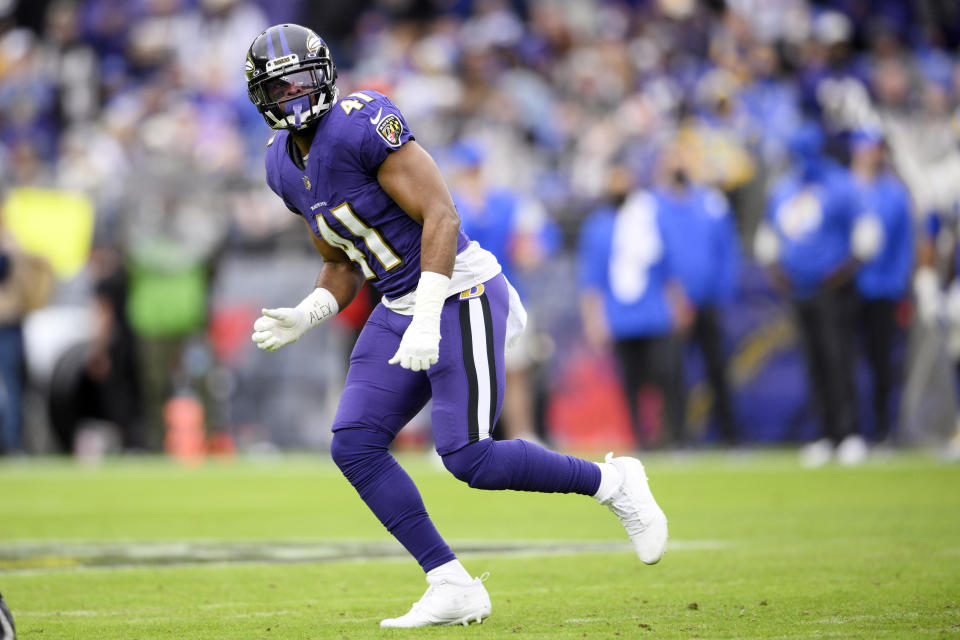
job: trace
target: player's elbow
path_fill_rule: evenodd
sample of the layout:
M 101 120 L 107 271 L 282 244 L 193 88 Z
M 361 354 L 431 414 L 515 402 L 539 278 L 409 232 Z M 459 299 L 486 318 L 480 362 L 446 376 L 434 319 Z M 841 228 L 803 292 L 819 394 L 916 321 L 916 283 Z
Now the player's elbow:
M 457 229 L 460 225 L 460 218 L 455 206 L 451 203 L 438 202 L 426 207 L 423 212 L 423 219 L 424 225 L 435 225 L 440 227 Z

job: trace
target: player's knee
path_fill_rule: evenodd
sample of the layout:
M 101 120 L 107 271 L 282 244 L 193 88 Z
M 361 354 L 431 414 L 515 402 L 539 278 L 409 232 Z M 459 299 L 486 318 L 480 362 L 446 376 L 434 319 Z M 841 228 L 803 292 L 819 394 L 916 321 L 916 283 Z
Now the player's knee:
M 360 466 L 366 466 L 370 460 L 386 453 L 389 443 L 389 439 L 385 439 L 376 432 L 368 429 L 348 428 L 335 431 L 330 450 L 332 459 L 344 474 L 349 478 L 353 470 Z
M 341 435 L 342 431 L 335 432 L 331 443 L 330 451 L 332 459 L 341 471 L 345 471 L 350 465 L 356 457 L 356 450 L 349 441 L 349 438 Z
M 457 478 L 466 483 L 472 488 L 496 490 L 508 488 L 510 479 L 509 470 L 503 468 L 497 464 L 494 452 L 495 441 L 487 439 L 469 445 L 455 452 L 443 456 L 444 466 Z
M 460 480 L 469 484 L 471 478 L 473 473 L 473 467 L 471 463 L 471 459 L 467 457 L 458 455 L 459 451 L 442 457 L 443 463 L 446 469 L 455 477 Z

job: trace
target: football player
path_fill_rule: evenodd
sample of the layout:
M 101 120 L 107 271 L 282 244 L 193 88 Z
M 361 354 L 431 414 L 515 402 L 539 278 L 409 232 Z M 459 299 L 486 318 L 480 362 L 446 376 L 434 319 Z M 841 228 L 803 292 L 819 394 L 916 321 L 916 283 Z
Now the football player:
M 642 562 L 659 562 L 667 542 L 667 520 L 650 492 L 642 464 L 634 458 L 608 456 L 603 464 L 562 455 L 522 440 L 495 441 L 489 437 L 503 401 L 505 341 L 522 330 L 524 311 L 495 258 L 463 233 L 450 194 L 432 158 L 416 141 L 398 108 L 383 94 L 365 89 L 341 96 L 335 83 L 337 71 L 326 43 L 312 30 L 290 23 L 269 28 L 254 39 L 245 63 L 250 98 L 276 133 L 266 149 L 267 182 L 290 210 L 302 217 L 323 262 L 315 289 L 294 307 L 263 309 L 251 339 L 262 349 L 271 352 L 291 343 L 347 306 L 367 280 L 383 295 L 363 329 L 355 347 L 333 427 L 332 458 L 378 518 L 425 570 L 428 590 L 406 615 L 381 621 L 383 628 L 481 622 L 492 610 L 482 578 L 472 578 L 434 527 L 414 483 L 388 451 L 399 430 L 433 397 L 432 422 L 437 450 L 449 472 L 474 488 L 573 493 L 595 496 L 621 519 Z

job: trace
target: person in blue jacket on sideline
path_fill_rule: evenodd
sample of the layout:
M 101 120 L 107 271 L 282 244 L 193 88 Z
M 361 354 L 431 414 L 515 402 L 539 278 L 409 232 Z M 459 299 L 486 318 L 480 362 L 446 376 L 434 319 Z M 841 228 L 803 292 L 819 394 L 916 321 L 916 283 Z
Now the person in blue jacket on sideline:
M 861 333 L 864 350 L 872 375 L 872 403 L 874 422 L 873 436 L 875 441 L 882 442 L 891 438 L 890 401 L 896 373 L 893 358 L 893 349 L 901 337 L 896 320 L 897 305 L 908 295 L 914 260 L 914 238 L 910 196 L 904 184 L 888 166 L 882 137 L 877 130 L 864 130 L 854 133 L 851 142 L 851 170 L 868 215 L 873 216 L 880 232 L 876 254 L 863 265 L 856 277 L 858 304 L 857 327 Z
M 706 367 L 706 372 L 713 394 L 713 417 L 724 444 L 735 445 L 741 440 L 731 400 L 727 371 L 728 355 L 724 346 L 720 307 L 732 299 L 736 289 L 741 257 L 738 238 L 728 202 L 720 191 L 691 182 L 688 155 L 682 147 L 673 145 L 666 148 L 661 156 L 659 185 L 652 192 L 666 231 L 667 248 L 679 280 L 691 302 L 695 313 L 688 338 L 700 348 Z
M 637 395 L 642 384 L 650 382 L 661 392 L 663 399 L 662 423 L 668 444 L 684 445 L 684 392 L 678 334 L 689 328 L 692 317 L 692 307 L 677 277 L 666 248 L 662 218 L 653 195 L 647 190 L 634 188 L 634 181 L 629 169 L 618 165 L 609 172 L 607 188 L 609 202 L 593 212 L 582 225 L 579 246 L 579 275 L 581 311 L 585 337 L 592 347 L 601 350 L 611 346 L 620 366 L 621 379 L 638 445 L 650 445 L 641 429 Z
M 860 193 L 849 171 L 825 155 L 822 151 L 824 136 L 818 123 L 808 121 L 800 125 L 787 144 L 793 165 L 770 192 L 765 220 L 758 229 L 754 248 L 757 259 L 769 267 L 777 287 L 791 298 L 808 368 L 808 377 L 821 424 L 821 437 L 803 449 L 800 460 L 808 466 L 819 466 L 829 461 L 835 452 L 842 463 L 859 463 L 866 455 L 866 444 L 858 432 L 853 374 L 853 322 L 855 297 L 854 280 L 859 264 L 876 254 L 879 231 L 874 217 L 865 215 Z

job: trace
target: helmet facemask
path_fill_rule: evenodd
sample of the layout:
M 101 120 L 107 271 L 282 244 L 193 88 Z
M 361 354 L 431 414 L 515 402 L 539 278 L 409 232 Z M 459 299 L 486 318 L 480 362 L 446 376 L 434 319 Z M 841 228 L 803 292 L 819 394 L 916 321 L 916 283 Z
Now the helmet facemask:
M 310 68 L 295 68 L 285 74 L 266 78 L 250 87 L 250 98 L 262 113 L 273 128 L 285 128 L 300 129 L 311 123 L 329 110 L 335 99 L 335 92 L 326 70 L 321 65 Z

